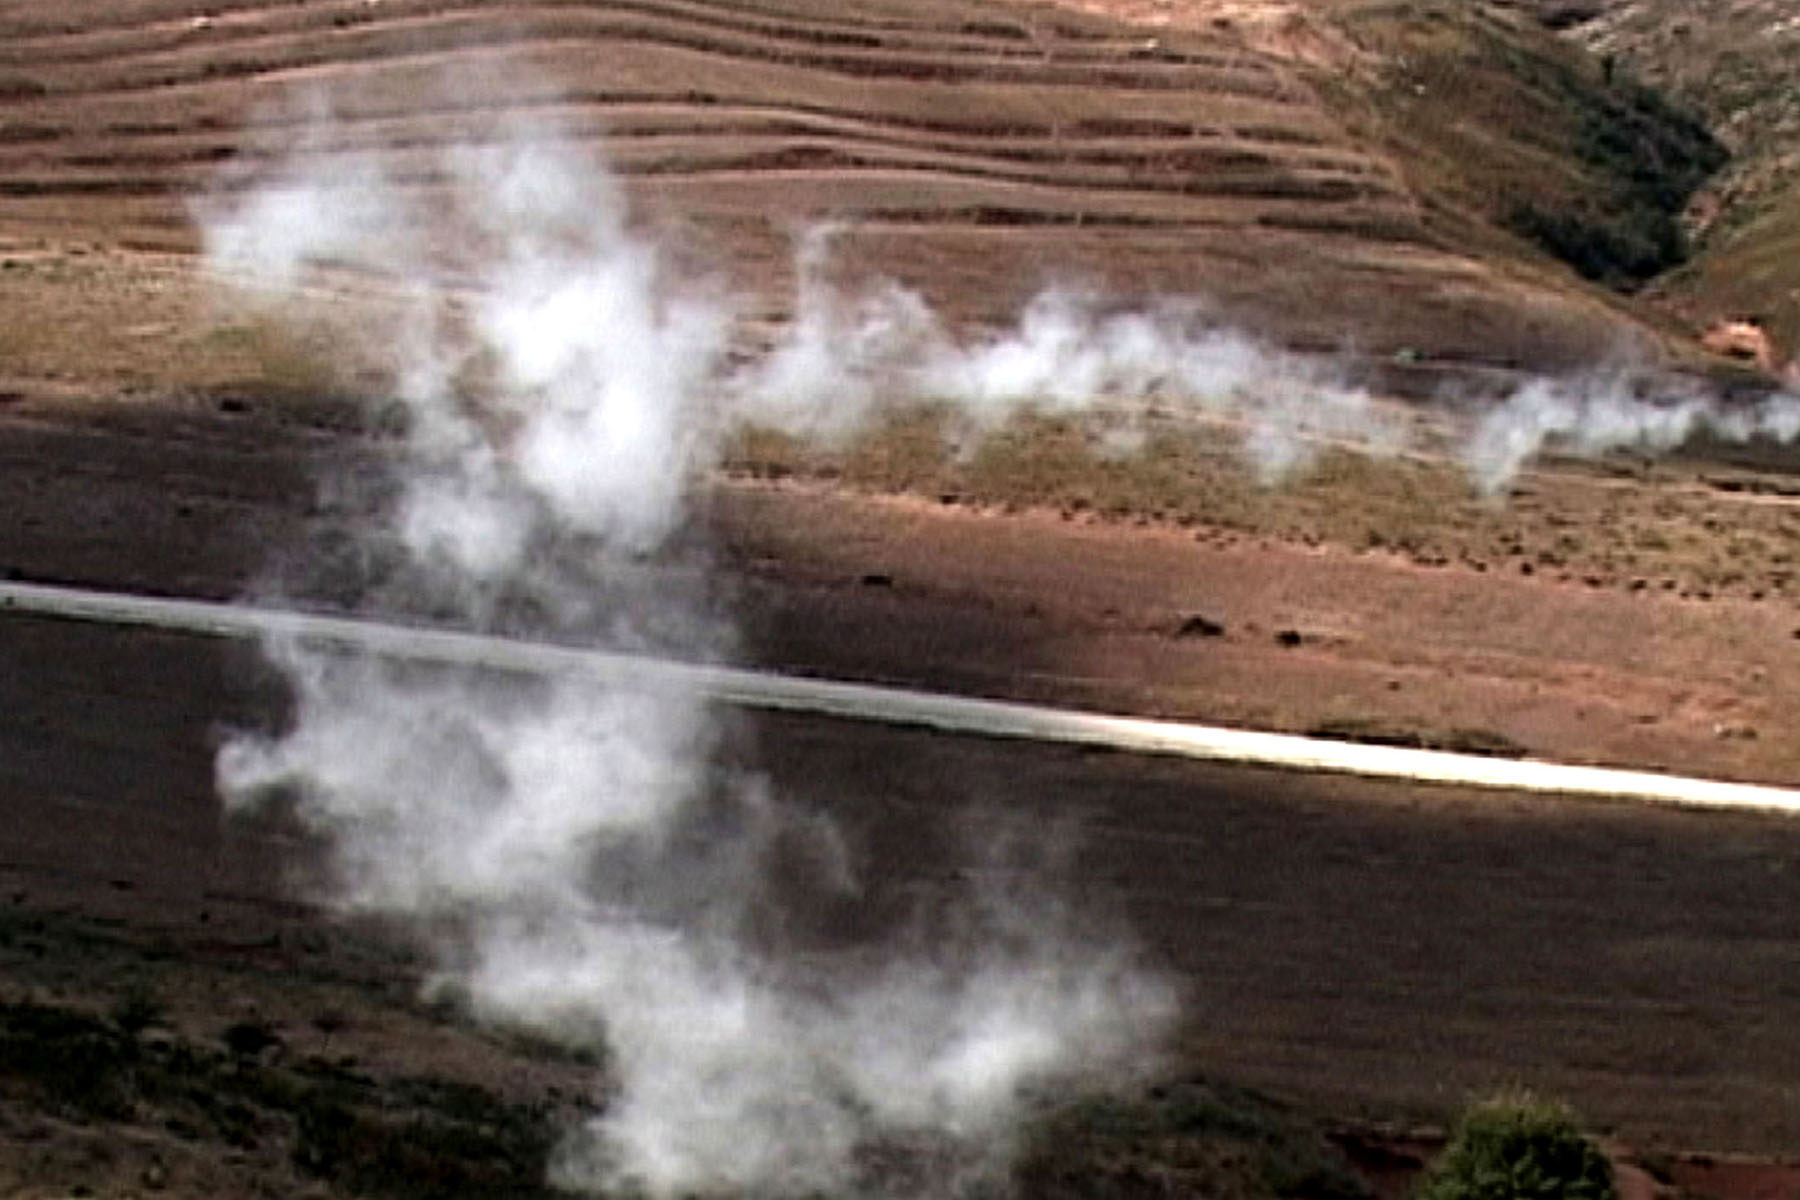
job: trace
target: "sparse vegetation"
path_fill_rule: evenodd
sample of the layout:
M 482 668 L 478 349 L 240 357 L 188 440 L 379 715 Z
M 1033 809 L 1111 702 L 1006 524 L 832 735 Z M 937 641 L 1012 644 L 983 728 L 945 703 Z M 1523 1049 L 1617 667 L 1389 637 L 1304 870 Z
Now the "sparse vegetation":
M 1396 149 L 1402 168 L 1433 202 L 1434 219 L 1446 236 L 1462 241 L 1486 239 L 1466 218 L 1470 215 L 1524 238 L 1597 283 L 1627 291 L 1683 262 L 1688 249 L 1680 220 L 1689 197 L 1728 157 L 1702 121 L 1658 91 L 1630 77 L 1625 68 L 1585 56 L 1544 30 L 1498 18 L 1483 5 L 1417 3 L 1351 5 L 1341 18 L 1350 36 L 1382 57 L 1381 82 L 1371 96 L 1334 79 L 1322 82 L 1368 112 L 1371 131 Z
M 242 1058 L 254 1058 L 266 1050 L 281 1045 L 283 1040 L 268 1023 L 257 1020 L 236 1022 L 225 1029 L 222 1039 L 232 1054 Z
M 0 1003 L 0 1101 L 21 1100 L 66 1119 L 92 1124 L 117 1123 L 169 1130 L 191 1143 L 212 1142 L 241 1149 L 285 1143 L 294 1169 L 352 1195 L 396 1198 L 456 1196 L 528 1197 L 546 1195 L 545 1173 L 557 1128 L 547 1108 L 509 1102 L 483 1088 L 446 1080 L 412 1077 L 379 1079 L 314 1059 L 290 1063 L 259 1059 L 256 1052 L 274 1044 L 275 1035 L 264 1022 L 239 1022 L 227 1032 L 227 1053 L 175 1038 L 143 1042 L 128 1028 L 148 1011 L 139 1003 L 120 1007 L 128 1021 L 107 1020 L 72 1006 L 22 1000 Z
M 905 410 L 838 450 L 821 450 L 769 431 L 745 430 L 725 457 L 728 471 L 755 479 L 808 478 L 871 493 L 909 493 L 958 504 L 1051 510 L 1072 521 L 1152 522 L 1191 529 L 1202 541 L 1272 540 L 1399 557 L 1421 567 L 1540 577 L 1571 585 L 1692 596 L 1797 595 L 1800 528 L 1785 506 L 1761 502 L 1792 471 L 1793 452 L 1762 442 L 1743 447 L 1695 444 L 1691 462 L 1659 466 L 1621 455 L 1615 460 L 1531 475 L 1502 506 L 1479 500 L 1459 465 L 1438 457 L 1373 458 L 1346 449 L 1324 448 L 1317 461 L 1277 487 L 1266 486 L 1242 459 L 1240 429 L 1198 423 L 1154 425 L 1140 454 L 1125 459 L 1101 453 L 1076 422 L 1026 416 L 972 445 L 958 445 L 940 411 Z M 1783 474 L 1738 478 L 1704 464 L 1726 458 Z M 1686 486 L 1697 464 L 1707 472 L 1707 489 Z M 1644 487 L 1621 489 L 1620 477 L 1636 478 Z M 1489 753 L 1514 754 L 1516 747 L 1495 745 Z
M 1139 1096 L 1078 1100 L 1052 1112 L 1036 1128 L 1014 1177 L 1021 1193 L 1048 1200 L 1193 1195 L 1232 1200 L 1368 1200 L 1372 1193 L 1319 1128 L 1302 1116 L 1252 1092 L 1202 1079 L 1154 1087 Z
M 40 1099 L 50 1111 L 72 1118 L 85 1120 L 120 1119 L 129 1114 L 139 1053 L 135 1040 L 97 1016 L 75 1009 L 24 1000 L 0 1004 L 0 1084 L 23 1088 Z
M 135 1037 L 163 1020 L 165 1016 L 165 1006 L 153 991 L 141 985 L 133 985 L 117 1000 L 109 1013 L 112 1023 L 129 1036 Z

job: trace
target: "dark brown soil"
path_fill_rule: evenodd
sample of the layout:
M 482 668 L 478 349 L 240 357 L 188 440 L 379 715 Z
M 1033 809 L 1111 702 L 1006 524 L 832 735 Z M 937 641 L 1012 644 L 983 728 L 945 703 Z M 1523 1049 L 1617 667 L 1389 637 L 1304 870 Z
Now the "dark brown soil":
M 1018 823 L 1065 829 L 1075 851 L 1066 885 L 1078 897 L 1123 903 L 1126 927 L 1187 990 L 1187 1017 L 1178 1060 L 1352 1118 L 1441 1120 L 1473 1094 L 1520 1082 L 1571 1099 L 1592 1122 L 1640 1146 L 1774 1152 L 1800 1140 L 1786 1091 L 1800 1064 L 1790 1032 L 1800 1018 L 1792 912 L 1800 900 L 1800 836 L 1788 820 L 1420 788 L 972 740 L 813 719 L 757 717 L 732 744 L 798 802 L 835 812 L 875 890 L 954 889 L 983 856 L 953 831 Z M 11 615 L 1 625 L 0 869 L 16 910 L 123 918 L 180 946 L 203 946 L 232 928 L 233 946 L 315 923 L 290 889 L 304 849 L 279 823 L 222 821 L 212 789 L 212 752 L 222 727 L 279 720 L 282 691 L 244 646 Z M 161 416 L 127 409 L 73 423 L 44 409 L 0 427 L 8 468 L 6 565 L 24 576 L 229 596 L 262 574 L 269 545 L 325 545 L 335 515 L 311 511 L 308 460 L 377 464 L 378 444 L 325 437 L 316 425 L 206 409 Z M 762 558 L 738 584 L 762 661 L 1016 692 L 1064 655 L 1111 644 L 1106 628 L 1080 630 L 1059 610 L 1034 625 L 942 556 L 863 555 L 891 579 L 871 585 L 867 569 L 823 582 L 815 560 Z M 364 953 L 347 977 L 365 987 L 384 972 L 404 992 L 414 967 Z M 834 656 L 798 630 L 843 630 Z M 978 518 L 1030 541 L 1036 525 Z M 739 514 L 726 545 L 752 544 Z M 1131 539 L 1112 539 L 1109 552 L 1128 564 Z M 209 506 L 210 519 L 181 518 L 182 506 Z M 1304 656 L 1263 639 L 1259 654 Z

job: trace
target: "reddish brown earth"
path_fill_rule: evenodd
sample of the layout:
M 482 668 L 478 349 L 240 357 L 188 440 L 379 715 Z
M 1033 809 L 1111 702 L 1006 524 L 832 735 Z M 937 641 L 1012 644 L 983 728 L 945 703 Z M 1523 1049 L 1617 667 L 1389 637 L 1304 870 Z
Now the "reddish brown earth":
M 809 486 L 743 483 L 720 491 L 713 512 L 746 569 L 749 597 L 766 581 L 783 597 L 776 610 L 805 612 L 804 619 L 750 617 L 752 631 L 776 620 L 780 660 L 819 671 L 1102 708 L 1299 731 L 1323 728 L 1416 734 L 1430 742 L 1486 730 L 1537 756 L 1788 782 L 1797 768 L 1785 731 L 1800 717 L 1794 611 L 1788 602 L 1688 598 L 1542 575 L 1426 566 L 1392 553 L 1357 553 L 1214 528 L 1157 528 L 1038 512 L 1004 516 L 920 499 L 850 496 Z M 1197 615 L 1221 627 L 1209 636 L 1187 626 Z
M 1769 1154 L 1800 1142 L 1792 1108 L 1795 933 L 1800 836 L 1787 818 L 1666 811 L 1162 762 L 791 718 L 747 720 L 744 752 L 791 797 L 838 814 L 869 878 L 911 896 L 982 868 L 982 851 L 952 833 L 971 819 L 1066 827 L 1076 847 L 1074 895 L 1116 899 L 1153 960 L 1185 981 L 1189 1008 L 1178 1059 L 1345 1118 L 1438 1122 L 1470 1096 L 1522 1082 L 1571 1100 L 1591 1122 L 1652 1156 L 1694 1147 Z M 1354 605 L 1355 588 L 1301 589 L 1320 572 L 1370 573 L 1365 613 L 1392 607 L 1409 579 L 1408 603 L 1494 580 L 1315 552 L 1310 571 L 1276 569 L 1288 548 L 1202 548 L 1187 534 L 989 516 L 928 504 L 741 486 L 718 490 L 710 512 L 730 605 L 744 614 L 752 657 L 786 667 L 1161 711 L 1204 710 L 1236 680 L 1317 680 L 1355 675 L 1354 659 L 1288 603 Z M 280 691 L 247 648 L 13 616 L 5 619 L 0 768 L 5 883 L 17 912 L 129 921 L 121 955 L 148 929 L 199 973 L 172 988 L 185 1020 L 203 1031 L 225 1011 L 252 1010 L 281 1022 L 298 1051 L 316 1040 L 306 1014 L 349 989 L 375 987 L 397 1007 L 355 1043 L 370 1063 L 431 1062 L 433 1036 L 405 1004 L 416 963 L 366 932 L 327 925 L 290 901 L 298 844 L 276 824 L 220 820 L 210 762 L 220 728 L 279 719 Z M 83 408 L 20 401 L 0 426 L 7 524 L 0 562 L 22 577 L 231 597 L 267 575 L 273 546 L 330 559 L 356 512 L 319 508 L 310 478 L 329 464 L 377 473 L 382 446 L 275 407 Z M 1202 589 L 1229 632 L 1191 645 L 1167 627 Z M 1236 632 L 1252 612 L 1296 621 L 1312 638 L 1293 650 Z M 55 988 L 106 992 L 119 976 L 51 959 Z M 1735 1199 L 1748 1171 L 1705 1173 L 1695 1164 L 1684 1187 Z M 1585 591 L 1531 583 L 1532 604 L 1591 599 Z M 448 1070 L 484 1079 L 502 1067 L 450 1053 Z M 235 1000 L 205 981 L 233 961 Z M 354 579 L 326 576 L 323 598 L 351 596 Z M 519 1095 L 543 1095 L 544 1076 L 518 1076 Z M 302 966 L 314 982 L 290 994 L 285 979 Z M 774 534 L 805 521 L 804 544 Z
M 1611 304 L 1553 280 L 1498 267 L 1426 230 L 1420 202 L 1386 158 L 1350 133 L 1284 57 L 1267 52 L 1231 23 L 1191 22 L 1146 40 L 1145 29 L 1065 9 L 946 0 L 854 0 L 825 16 L 794 2 L 659 0 L 602 9 L 571 3 L 461 6 L 437 0 L 333 0 L 299 6 L 256 0 L 198 6 L 186 0 L 78 1 L 49 10 L 23 2 L 0 5 L 0 233 L 39 243 L 191 250 L 189 204 L 233 159 L 251 165 L 292 144 L 294 129 L 267 109 L 302 84 L 336 87 L 340 126 L 318 153 L 385 145 L 427 190 L 431 150 L 469 134 L 453 81 L 491 72 L 483 107 L 556 120 L 611 159 L 641 212 L 671 222 L 695 257 L 726 268 L 737 284 L 783 307 L 794 224 L 822 216 L 845 222 L 844 259 L 918 287 L 951 317 L 1003 318 L 1050 280 L 1079 280 L 1121 299 L 1170 294 L 1206 295 L 1236 319 L 1285 340 L 1384 354 L 1398 347 L 1447 361 L 1584 362 L 1637 335 Z M 266 124 L 246 143 L 244 123 L 260 111 Z
M 186 205 L 230 159 L 266 156 L 292 131 L 243 123 L 297 81 L 354 81 L 341 137 L 423 160 L 468 124 L 434 82 L 476 64 L 521 57 L 551 83 L 512 74 L 487 103 L 558 118 L 613 159 L 641 213 L 780 312 L 796 217 L 849 217 L 846 260 L 917 286 L 955 319 L 999 319 L 1050 278 L 1089 279 L 1120 298 L 1197 292 L 1279 339 L 1450 363 L 1567 365 L 1633 334 L 1612 304 L 1478 257 L 1434 233 L 1393 165 L 1347 130 L 1293 68 L 1340 52 L 1270 6 L 1134 5 L 1111 15 L 1170 20 L 1153 32 L 1062 9 L 943 0 L 858 0 L 829 14 L 782 2 L 459 6 L 428 0 L 281 3 L 0 3 L 0 571 L 27 578 L 226 599 L 283 585 L 311 602 L 364 601 L 355 529 L 380 497 L 387 446 L 342 405 L 266 386 L 269 361 L 212 344 Z M 1176 1067 L 1239 1078 L 1355 1124 L 1437 1122 L 1472 1095 L 1523 1082 L 1566 1098 L 1682 1189 L 1737 1200 L 1794 1192 L 1794 1169 L 1676 1150 L 1773 1154 L 1800 1145 L 1797 831 L 1790 822 L 1245 771 L 771 717 L 746 720 L 745 754 L 794 796 L 838 814 L 881 890 L 953 889 L 982 856 L 950 834 L 974 810 L 1073 830 L 1075 893 L 1119 897 L 1127 924 L 1190 997 Z M 712 480 L 694 542 L 721 565 L 718 602 L 740 621 L 745 660 L 790 669 L 1266 727 L 1510 744 L 1538 755 L 1793 782 L 1800 618 L 1785 592 L 1793 494 L 1782 473 L 1698 462 L 1666 475 L 1560 470 L 1533 477 L 1519 530 L 1468 521 L 1374 547 L 1261 500 L 1252 516 L 1167 520 L 892 495 L 740 474 Z M 333 922 L 296 900 L 291 872 L 310 850 L 280 823 L 221 819 L 210 767 L 221 726 L 279 720 L 282 692 L 242 646 L 0 617 L 0 860 L 8 985 L 101 1006 L 148 979 L 196 1039 L 249 1014 L 279 1025 L 294 1055 L 346 1053 L 378 1073 L 430 1070 L 535 1100 L 578 1092 L 586 1075 L 446 1026 L 415 997 L 421 961 L 387 932 Z M 113 1142 L 5 1107 L 0 1190 L 139 1185 L 147 1156 L 169 1155 L 178 1194 L 272 1194 L 295 1185 L 271 1147 L 204 1161 L 154 1131 Z M 1671 543 L 1649 567 L 1613 547 L 1562 543 L 1603 527 Z M 317 1013 L 352 1005 L 349 1031 L 320 1030 Z

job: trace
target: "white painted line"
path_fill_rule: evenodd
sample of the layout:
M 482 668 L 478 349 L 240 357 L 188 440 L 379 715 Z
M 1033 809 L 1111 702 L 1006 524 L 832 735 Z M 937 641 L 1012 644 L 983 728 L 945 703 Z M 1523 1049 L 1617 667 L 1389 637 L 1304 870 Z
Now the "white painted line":
M 950 733 L 1024 739 L 1314 772 L 1330 772 L 1449 785 L 1620 798 L 1698 807 L 1758 809 L 1800 814 L 1800 790 L 1651 773 L 1362 744 L 1085 712 L 666 660 L 537 642 L 293 611 L 18 583 L 0 583 L 0 610 L 118 625 L 132 625 L 235 638 L 287 637 L 393 657 L 539 674 L 590 676 L 633 687 L 690 689 L 726 704 L 931 728 Z

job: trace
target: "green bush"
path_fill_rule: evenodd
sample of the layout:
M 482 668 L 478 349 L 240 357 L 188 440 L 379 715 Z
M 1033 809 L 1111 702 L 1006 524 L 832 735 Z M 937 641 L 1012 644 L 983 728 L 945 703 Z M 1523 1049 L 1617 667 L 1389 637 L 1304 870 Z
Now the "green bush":
M 1418 1200 L 1618 1200 L 1609 1162 L 1596 1146 L 1581 1133 L 1571 1113 L 1563 1106 L 1526 1096 L 1509 1096 L 1478 1105 L 1465 1114 L 1443 1154 L 1427 1174 L 1417 1194 Z

